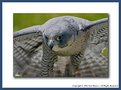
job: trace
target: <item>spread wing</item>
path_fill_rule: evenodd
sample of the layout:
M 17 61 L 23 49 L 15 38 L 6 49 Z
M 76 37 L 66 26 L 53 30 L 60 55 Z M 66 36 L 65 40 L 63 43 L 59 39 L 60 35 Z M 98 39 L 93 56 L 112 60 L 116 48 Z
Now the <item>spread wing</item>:
M 90 36 L 89 43 L 88 47 L 94 52 L 98 54 L 105 48 L 106 48 L 110 47 L 108 46 L 109 42 L 109 25 L 108 21 L 109 23 L 108 18 L 104 18 L 106 19 L 102 19 L 94 22 L 88 27 L 88 29 L 90 32 Z M 96 48 L 91 48 L 94 47 Z
M 104 49 L 107 50 L 108 50 L 109 40 L 109 29 L 108 18 L 104 18 L 106 19 L 103 19 L 93 22 L 87 27 L 87 31 L 90 31 L 90 36 L 89 41 L 87 47 L 85 51 L 84 58 L 81 63 L 80 65 L 80 69 L 81 77 L 108 77 L 109 72 L 108 72 L 109 70 L 108 65 L 109 67 L 108 63 L 109 65 L 108 55 L 106 56 L 102 53 Z
M 24 76 L 29 77 L 42 77 L 40 76 L 39 76 L 41 72 L 40 70 L 40 66 L 41 66 L 39 62 L 42 60 L 43 52 L 43 46 L 42 42 L 43 38 L 42 37 L 42 33 L 41 26 L 37 25 L 38 26 L 34 26 L 27 28 L 26 28 L 14 33 L 13 40 L 13 44 L 14 50 L 13 48 L 14 55 L 13 53 L 14 67 L 14 76 L 17 77 L 19 76 L 20 77 Z M 106 48 L 108 48 L 108 34 L 109 30 L 108 19 L 103 19 L 90 23 L 86 28 L 86 30 L 90 32 L 90 36 L 84 55 L 84 57 L 81 62 L 79 72 L 80 73 L 79 77 L 108 77 L 108 56 L 104 56 L 101 52 Z M 78 72 L 77 73 L 76 71 L 75 76 L 78 76 Z M 51 53 L 50 55 L 52 56 Z M 61 64 L 56 64 L 59 65 Z M 45 61 L 44 59 L 43 61 Z M 62 67 L 61 65 L 60 67 Z M 46 58 L 46 55 L 45 56 Z
M 41 26 L 37 25 L 38 26 L 34 26 L 26 28 L 16 32 L 14 32 L 13 39 L 13 49 L 14 47 L 13 52 L 14 52 L 13 55 L 14 65 L 13 65 L 14 76 L 16 77 L 20 76 L 19 77 L 23 76 L 23 73 L 25 77 L 26 75 L 26 74 L 34 77 L 35 76 L 39 75 L 38 73 L 40 72 L 39 65 L 38 61 L 39 62 L 41 60 L 42 60 L 43 51 L 42 48 L 42 42 L 43 38 L 42 37 Z
M 67 62 L 65 62 L 64 57 L 62 62 L 62 60 L 60 60 L 59 65 L 57 63 L 58 68 L 67 63 L 64 69 L 65 69 L 64 72 L 64 76 L 69 77 L 67 76 L 84 77 L 109 77 L 109 64 L 108 55 L 106 56 L 102 53 L 104 49 L 108 50 L 109 36 L 108 37 L 109 27 L 108 22 L 109 22 L 107 18 L 106 19 L 102 19 L 97 21 L 91 22 L 89 22 L 85 28 L 87 30 L 85 30 L 86 32 L 85 33 L 90 36 L 85 37 L 87 38 L 89 37 L 87 44 L 84 46 L 86 46 L 86 50 L 84 51 L 84 55 L 82 55 L 82 53 L 77 54 L 79 55 L 75 55 L 72 57 L 72 61 L 74 62 L 71 62 L 66 57 L 65 59 L 69 61 Z M 73 73 L 73 64 L 71 63 L 75 63 L 75 65 L 78 65 L 79 62 L 79 67 L 80 68 L 76 69 L 75 73 Z M 62 73 L 64 71 L 60 69 Z M 81 59 L 81 64 L 80 62 Z M 59 66 L 60 64 L 61 66 Z

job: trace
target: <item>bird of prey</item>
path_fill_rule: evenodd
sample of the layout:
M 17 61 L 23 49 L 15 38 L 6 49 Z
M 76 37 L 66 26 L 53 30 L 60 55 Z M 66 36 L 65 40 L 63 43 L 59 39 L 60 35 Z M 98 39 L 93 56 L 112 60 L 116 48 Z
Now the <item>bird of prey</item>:
M 14 46 L 13 52 L 14 50 L 13 57 L 13 73 L 14 77 L 108 77 L 109 72 L 108 63 L 108 56 L 103 55 L 101 52 L 106 49 L 108 48 L 108 37 L 109 27 L 108 22 L 109 22 L 108 18 L 104 18 L 99 20 L 94 21 L 90 21 L 85 19 L 72 16 L 63 16 L 59 17 L 53 18 L 49 20 L 42 25 L 37 25 L 26 28 L 13 33 L 13 48 Z

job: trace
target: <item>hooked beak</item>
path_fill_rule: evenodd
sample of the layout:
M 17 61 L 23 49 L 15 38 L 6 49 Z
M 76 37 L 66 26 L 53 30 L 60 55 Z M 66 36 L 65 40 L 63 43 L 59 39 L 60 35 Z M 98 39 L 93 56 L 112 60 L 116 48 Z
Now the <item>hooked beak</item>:
M 49 40 L 48 42 L 48 46 L 51 50 L 52 49 L 54 45 L 54 41 L 53 40 Z

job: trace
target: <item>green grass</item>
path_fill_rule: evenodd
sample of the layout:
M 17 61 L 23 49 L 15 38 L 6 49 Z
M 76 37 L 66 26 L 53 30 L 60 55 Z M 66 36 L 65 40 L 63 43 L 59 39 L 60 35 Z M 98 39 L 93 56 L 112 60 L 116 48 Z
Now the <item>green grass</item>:
M 108 48 L 104 48 L 101 53 L 105 56 L 108 57 L 108 50 L 109 52 Z
M 31 26 L 36 25 L 40 25 L 44 23 L 48 20 L 55 17 L 62 16 L 74 16 L 87 19 L 90 20 L 98 20 L 99 19 L 108 17 L 108 14 L 104 13 L 35 13 L 37 14 L 33 13 L 35 14 L 31 13 L 14 13 L 13 18 L 14 19 L 13 22 L 13 27 L 14 31 L 13 29 L 14 32 L 21 29 Z

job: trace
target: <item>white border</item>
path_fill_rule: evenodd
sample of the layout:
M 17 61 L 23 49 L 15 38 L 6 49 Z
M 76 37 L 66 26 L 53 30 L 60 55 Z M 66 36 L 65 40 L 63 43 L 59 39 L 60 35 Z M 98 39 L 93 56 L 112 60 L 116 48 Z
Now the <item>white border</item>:
M 3 9 L 2 8 L 3 13 L 2 15 L 3 21 L 2 19 L 3 28 L 2 26 L 3 36 L 3 44 L 2 42 L 3 50 L 3 56 L 2 71 L 3 80 L 2 87 L 6 88 L 7 87 L 11 87 L 13 88 L 18 87 L 22 87 L 27 88 L 25 87 L 34 88 L 53 88 L 57 87 L 56 88 L 62 87 L 65 88 L 84 87 L 80 85 L 99 85 L 96 87 L 104 87 L 100 85 L 115 85 L 109 87 L 117 88 L 119 84 L 119 61 L 119 53 L 118 55 L 119 45 L 118 41 L 119 39 L 119 19 L 118 12 L 119 4 L 115 2 L 116 3 L 83 3 L 39 3 L 10 3 L 4 2 L 2 3 Z M 110 17 L 110 78 L 96 79 L 83 79 L 85 78 L 77 79 L 56 79 L 58 78 L 50 79 L 15 79 L 13 76 L 13 13 L 109 13 Z M 91 88 L 92 87 L 86 86 L 87 87 Z

